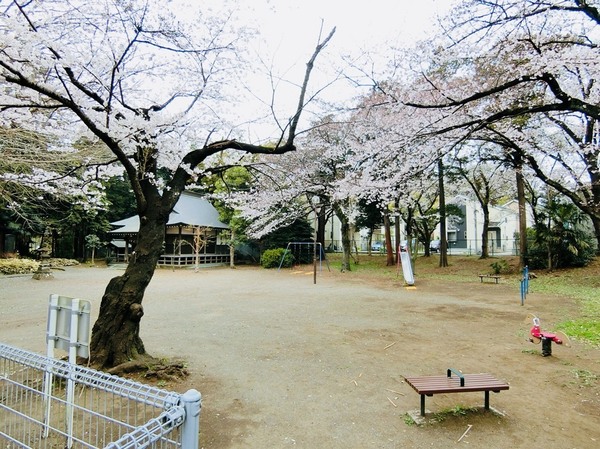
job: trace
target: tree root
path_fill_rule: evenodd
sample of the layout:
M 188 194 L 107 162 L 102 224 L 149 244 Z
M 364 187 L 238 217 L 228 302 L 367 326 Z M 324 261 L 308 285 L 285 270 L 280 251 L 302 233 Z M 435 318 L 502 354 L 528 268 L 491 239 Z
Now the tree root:
M 107 373 L 120 376 L 124 376 L 136 373 L 140 374 L 145 379 L 161 381 L 177 382 L 187 377 L 189 373 L 183 361 L 171 361 L 159 359 L 149 356 L 143 356 L 143 357 L 120 364 L 109 369 Z

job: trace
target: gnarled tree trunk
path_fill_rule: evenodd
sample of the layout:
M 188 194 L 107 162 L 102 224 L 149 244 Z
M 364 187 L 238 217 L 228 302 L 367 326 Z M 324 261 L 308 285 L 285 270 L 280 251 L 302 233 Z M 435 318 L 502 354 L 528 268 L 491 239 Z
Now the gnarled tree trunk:
M 113 278 L 106 287 L 100 306 L 99 316 L 93 327 L 90 345 L 91 356 L 90 363 L 97 367 L 114 367 L 138 358 L 146 354 L 144 345 L 139 335 L 140 321 L 144 313 L 142 302 L 145 291 L 153 276 L 158 259 L 163 251 L 163 246 L 166 224 L 170 211 L 165 212 L 158 202 L 147 208 L 148 214 L 142 217 L 138 236 L 138 241 L 131 259 L 123 275 Z

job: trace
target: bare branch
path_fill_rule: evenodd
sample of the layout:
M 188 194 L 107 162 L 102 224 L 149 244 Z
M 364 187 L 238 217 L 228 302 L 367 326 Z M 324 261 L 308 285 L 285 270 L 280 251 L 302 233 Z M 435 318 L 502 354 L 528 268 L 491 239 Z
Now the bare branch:
M 287 145 L 292 145 L 295 138 L 297 128 L 300 117 L 305 105 L 304 101 L 309 80 L 316 58 L 329 42 L 333 36 L 336 30 L 335 26 L 326 38 L 318 44 L 312 56 L 308 62 L 302 87 L 298 103 L 297 110 L 291 121 L 289 129 Z

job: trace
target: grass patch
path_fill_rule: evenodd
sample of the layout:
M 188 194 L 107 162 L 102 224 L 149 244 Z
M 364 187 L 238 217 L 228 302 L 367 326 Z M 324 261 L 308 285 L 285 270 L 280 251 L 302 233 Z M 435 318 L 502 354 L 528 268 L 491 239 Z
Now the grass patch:
M 525 349 L 521 351 L 521 352 L 525 354 L 540 355 L 540 351 L 533 349 Z
M 574 299 L 581 305 L 581 316 L 568 319 L 557 324 L 556 328 L 564 332 L 569 336 L 577 340 L 586 342 L 595 346 L 600 346 L 600 260 L 596 259 L 588 267 L 571 269 L 559 270 L 552 272 L 540 277 L 530 284 L 537 292 L 552 295 L 562 296 Z
M 600 346 L 600 320 L 597 318 L 594 319 L 582 318 L 580 319 L 564 321 L 557 324 L 557 329 L 562 331 L 569 336 L 581 341 L 586 342 L 595 346 Z
M 587 267 L 557 270 L 550 272 L 535 270 L 537 278 L 530 281 L 530 292 L 575 299 L 581 308 L 578 316 L 566 317 L 565 321 L 558 323 L 555 327 L 574 339 L 586 342 L 595 346 L 600 346 L 600 259 L 596 258 Z M 439 267 L 440 256 L 436 254 L 429 257 L 419 256 L 415 258 L 414 274 L 417 279 L 431 279 L 454 283 L 473 283 L 478 274 L 488 274 L 494 271 L 494 265 L 502 268 L 502 283 L 515 288 L 515 296 L 517 298 L 522 275 L 518 268 L 519 260 L 517 256 L 495 257 L 481 259 L 477 256 L 448 255 L 449 267 Z M 375 253 L 370 256 L 366 254 L 359 254 L 358 263 L 351 263 L 351 272 L 358 277 L 366 278 L 373 281 L 402 279 L 402 273 L 397 266 L 386 266 L 386 258 L 384 254 Z M 327 254 L 331 270 L 341 269 L 341 254 Z
M 450 417 L 462 417 L 480 412 L 480 407 L 466 407 L 459 405 L 448 409 L 446 409 L 441 411 L 433 414 L 432 419 L 436 422 L 442 422 Z
M 599 380 L 599 376 L 587 370 L 578 369 L 573 371 L 573 375 L 582 386 L 592 386 Z
M 411 426 L 416 425 L 416 423 L 412 417 L 407 413 L 404 416 L 404 423 L 407 425 Z

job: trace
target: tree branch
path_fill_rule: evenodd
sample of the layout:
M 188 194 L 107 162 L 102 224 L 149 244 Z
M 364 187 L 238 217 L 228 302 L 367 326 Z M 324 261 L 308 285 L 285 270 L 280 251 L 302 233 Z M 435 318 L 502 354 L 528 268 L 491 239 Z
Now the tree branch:
M 282 154 L 295 150 L 294 140 L 296 136 L 298 123 L 305 105 L 304 101 L 308 87 L 309 80 L 316 58 L 326 46 L 333 36 L 336 30 L 335 27 L 323 41 L 318 43 L 307 65 L 298 103 L 296 111 L 290 123 L 289 128 L 288 138 L 285 143 L 279 142 L 274 146 L 257 145 L 240 142 L 233 139 L 223 140 L 207 144 L 202 148 L 193 151 L 189 153 L 183 158 L 179 168 L 176 171 L 168 187 L 177 189 L 178 186 L 184 186 L 190 178 L 189 169 L 195 167 L 210 156 L 229 149 L 241 151 L 252 154 Z
M 292 145 L 295 138 L 297 126 L 302 112 L 305 105 L 304 102 L 309 80 L 316 58 L 329 42 L 333 36 L 336 30 L 335 26 L 326 38 L 318 44 L 309 61 L 308 61 L 304 79 L 301 90 L 296 113 L 292 119 L 290 124 L 287 144 Z

